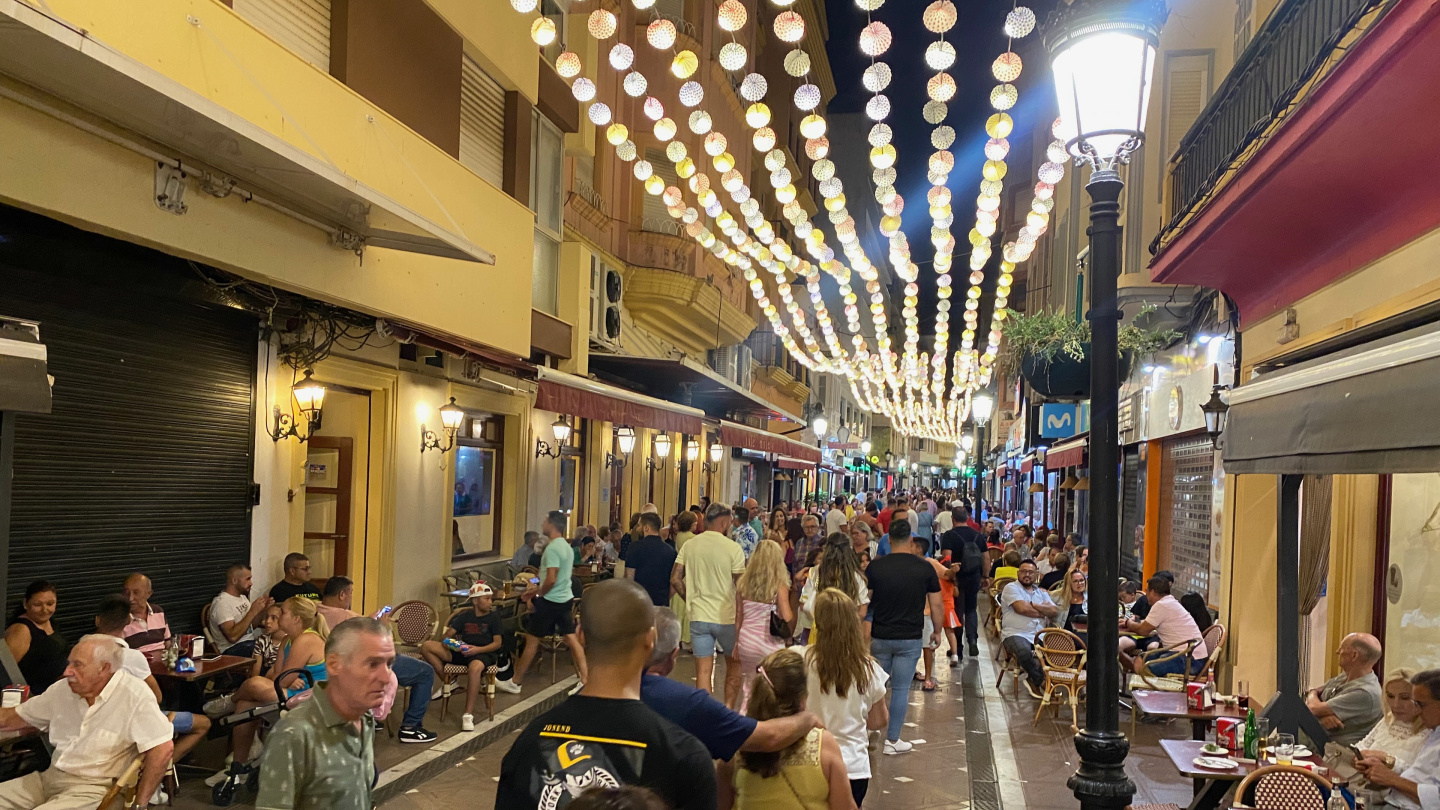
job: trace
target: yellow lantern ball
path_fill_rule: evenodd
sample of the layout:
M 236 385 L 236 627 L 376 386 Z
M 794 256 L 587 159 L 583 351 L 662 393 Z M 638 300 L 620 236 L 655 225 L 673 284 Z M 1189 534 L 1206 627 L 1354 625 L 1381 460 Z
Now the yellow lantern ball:
M 757 102 L 749 106 L 746 111 L 745 116 L 747 124 L 753 128 L 758 128 L 766 126 L 771 119 L 771 112 L 767 105 L 761 102 Z
M 628 139 L 628 129 L 625 125 L 618 123 L 613 123 L 607 128 L 606 135 L 607 140 L 611 145 L 618 146 L 623 143 Z
M 871 148 L 870 157 L 870 162 L 874 168 L 885 169 L 893 166 L 897 158 L 897 153 L 893 144 L 887 144 L 883 146 Z
M 998 181 L 1005 177 L 1007 170 L 1007 165 L 1004 161 L 987 160 L 982 169 L 982 174 L 987 180 Z
M 696 166 L 691 158 L 687 157 L 676 164 L 676 171 L 678 176 L 682 178 L 689 178 L 695 174 L 696 170 Z
M 824 118 L 813 113 L 803 118 L 799 127 L 802 135 L 808 139 L 819 138 L 826 134 L 827 125 Z
M 736 161 L 732 154 L 727 151 L 714 156 L 712 160 L 712 163 L 716 171 L 722 172 L 727 172 L 734 168 Z
M 698 58 L 694 52 L 687 49 L 677 53 L 672 60 L 671 71 L 677 78 L 688 79 L 698 70 L 699 64 Z
M 651 175 L 644 183 L 646 192 L 652 195 L 658 196 L 665 190 L 665 181 L 658 175 Z

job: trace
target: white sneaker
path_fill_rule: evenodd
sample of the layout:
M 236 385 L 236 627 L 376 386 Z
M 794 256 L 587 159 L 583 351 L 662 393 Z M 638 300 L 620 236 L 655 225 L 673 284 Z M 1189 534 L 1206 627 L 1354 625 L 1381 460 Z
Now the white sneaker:
M 899 740 L 891 741 L 887 740 L 884 744 L 883 753 L 887 755 L 897 755 L 909 752 L 914 748 L 913 744 L 907 741 Z
M 169 798 L 162 786 L 157 788 L 149 803 L 156 806 L 160 806 L 168 803 Z
M 474 724 L 473 715 L 469 714 L 463 714 L 461 720 L 461 730 L 464 732 L 469 732 L 474 731 Z
M 949 663 L 952 668 L 959 667 L 961 663 L 960 658 L 956 655 L 949 655 Z
M 218 718 L 227 716 L 235 712 L 235 697 L 233 693 L 206 702 L 201 709 L 206 715 L 212 718 Z
M 517 685 L 511 680 L 501 680 L 495 682 L 495 687 L 501 691 L 513 694 L 518 694 L 522 692 L 521 686 Z

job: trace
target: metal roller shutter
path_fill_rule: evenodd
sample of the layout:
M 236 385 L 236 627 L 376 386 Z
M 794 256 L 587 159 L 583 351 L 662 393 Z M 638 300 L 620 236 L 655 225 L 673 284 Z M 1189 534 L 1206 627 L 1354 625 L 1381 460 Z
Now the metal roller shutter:
M 1163 447 L 1161 522 L 1158 569 L 1169 569 L 1177 577 L 1172 592 L 1178 597 L 1193 590 L 1208 600 L 1212 514 L 1212 479 L 1214 467 L 1214 448 L 1208 435 L 1165 443 Z
M 331 0 L 233 0 L 233 9 L 243 17 L 289 50 L 327 73 L 330 69 L 331 32 Z
M 1120 545 L 1120 570 L 1122 577 L 1140 582 L 1143 578 L 1143 524 L 1145 519 L 1144 500 L 1145 483 L 1144 468 L 1137 445 L 1124 450 L 1123 461 L 1122 505 Z
M 501 85 L 486 74 L 472 58 L 462 54 L 461 118 L 459 159 L 463 164 L 498 188 L 502 185 L 504 156 L 505 92 Z
M 40 321 L 55 382 L 52 414 L 16 416 L 6 607 L 14 604 L 30 582 L 43 578 L 57 585 L 59 606 L 54 622 L 70 643 L 92 630 L 94 610 L 101 596 L 119 592 L 128 572 L 146 572 L 174 632 L 199 632 L 199 611 L 223 586 L 226 566 L 250 557 L 250 489 L 253 478 L 254 408 L 258 332 L 255 318 L 239 311 L 145 289 L 125 257 L 141 250 L 122 243 L 118 255 L 92 250 L 95 244 L 116 242 L 83 234 L 74 241 L 88 243 L 82 254 L 52 240 L 18 261 L 11 251 L 0 252 L 0 311 Z M 184 277 L 171 274 L 172 294 Z M 83 274 L 65 271 L 88 265 Z

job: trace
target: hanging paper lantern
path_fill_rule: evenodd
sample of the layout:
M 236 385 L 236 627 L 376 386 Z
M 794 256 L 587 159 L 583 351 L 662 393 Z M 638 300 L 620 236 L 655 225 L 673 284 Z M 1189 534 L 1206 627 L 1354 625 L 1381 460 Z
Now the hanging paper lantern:
M 554 42 L 557 36 L 555 23 L 547 17 L 538 17 L 531 25 L 531 36 L 533 41 L 542 47 L 548 46 Z
M 747 124 L 753 128 L 757 129 L 768 124 L 771 118 L 771 112 L 768 107 L 762 102 L 757 102 L 748 107 L 745 114 Z
M 753 132 L 752 141 L 753 147 L 758 151 L 767 151 L 773 148 L 777 141 L 777 136 L 773 129 L 766 127 L 760 127 Z
M 697 174 L 689 179 L 689 185 L 692 191 L 699 197 L 706 197 L 710 189 L 710 181 L 708 175 L 702 174 Z
M 615 15 L 606 9 L 597 9 L 590 14 L 588 21 L 588 29 L 592 37 L 598 40 L 604 40 L 615 34 L 617 27 L 617 21 Z
M 799 42 L 804 36 L 805 26 L 804 20 L 797 12 L 787 11 L 776 16 L 773 25 L 774 32 L 780 40 L 789 43 Z
M 872 12 L 877 10 L 884 5 L 885 0 L 855 0 L 857 7 L 866 12 Z
M 982 174 L 986 180 L 997 181 L 1002 180 L 1007 172 L 1007 166 L 1003 161 L 993 160 L 987 160 L 982 168 Z
M 666 157 L 673 163 L 677 163 L 686 158 L 688 154 L 688 150 L 684 143 L 677 141 L 671 141 L 666 147 Z
M 876 21 L 865 26 L 860 33 L 859 42 L 860 48 L 866 55 L 874 57 L 885 53 L 889 48 L 892 42 L 892 35 L 890 29 L 883 23 Z
M 798 78 L 802 77 L 809 73 L 812 65 L 809 55 L 803 50 L 797 48 L 787 53 L 784 59 L 784 68 L 789 75 Z
M 608 60 L 613 68 L 620 71 L 627 70 L 633 65 L 635 57 L 634 51 L 630 46 L 623 43 L 617 43 L 609 50 Z
M 1007 140 L 1001 139 L 991 138 L 986 144 L 984 148 L 984 154 L 987 159 L 992 160 L 1003 160 L 1008 154 L 1010 146 Z
M 691 131 L 696 134 L 706 134 L 713 128 L 713 121 L 709 113 L 702 110 L 696 110 L 690 114 L 688 121 L 688 125 Z
M 674 137 L 678 130 L 678 128 L 674 121 L 669 118 L 662 117 L 656 121 L 653 128 L 653 132 L 656 138 L 662 142 L 668 141 Z
M 596 86 L 593 81 L 587 78 L 582 77 L 574 80 L 571 86 L 572 94 L 579 102 L 587 102 L 595 98 L 596 94 Z
M 618 146 L 623 143 L 628 139 L 628 128 L 619 122 L 610 124 L 606 132 L 606 138 L 609 143 L 614 146 Z
M 868 134 L 868 141 L 871 146 L 882 146 L 889 143 L 893 140 L 893 130 L 889 125 L 882 123 L 876 123 L 871 128 Z
M 836 168 L 835 164 L 827 159 L 822 159 L 814 162 L 812 166 L 812 176 L 817 180 L 823 183 L 828 181 L 835 177 Z
M 927 93 L 932 100 L 939 102 L 947 102 L 956 95 L 957 88 L 954 79 L 947 72 L 934 74 L 927 83 Z
M 725 0 L 720 5 L 717 12 L 717 23 L 722 30 L 729 32 L 739 31 L 746 23 L 748 14 L 744 4 L 738 0 Z
M 931 141 L 933 147 L 939 149 L 948 149 L 954 142 L 956 138 L 956 131 L 951 127 L 947 125 L 943 125 L 935 128 L 932 132 Z
M 664 116 L 664 110 L 663 103 L 653 96 L 646 98 L 642 108 L 644 115 L 653 121 L 657 121 Z
M 995 86 L 990 95 L 990 101 L 993 108 L 1003 111 L 1012 108 L 1018 100 L 1018 90 L 1012 85 L 1007 83 Z
M 563 78 L 569 79 L 577 77 L 582 72 L 582 63 L 580 58 L 575 52 L 565 51 L 556 58 L 555 67 L 558 74 Z
M 718 55 L 718 60 L 723 68 L 729 71 L 736 71 L 744 68 L 748 60 L 748 55 L 744 45 L 734 42 L 723 45 Z
M 931 124 L 939 124 L 943 122 L 948 112 L 946 103 L 932 100 L 926 103 L 922 109 L 922 115 L 927 122 Z
M 883 91 L 890 84 L 893 75 L 891 70 L 885 62 L 878 62 L 865 69 L 862 75 L 862 83 L 867 91 L 874 93 Z
M 639 160 L 634 165 L 633 170 L 635 177 L 639 180 L 643 182 L 650 178 L 653 173 L 653 166 L 648 160 Z
M 699 66 L 699 59 L 693 51 L 687 49 L 678 52 L 673 59 L 671 67 L 672 74 L 681 79 L 688 79 L 695 73 Z
M 687 157 L 676 163 L 676 172 L 679 177 L 683 179 L 692 177 L 696 173 L 697 168 L 694 162 L 691 158 Z
M 593 123 L 598 126 L 604 125 L 610 122 L 612 116 L 610 109 L 606 104 L 599 102 L 595 102 L 589 107 L 588 114 L 589 120 Z
M 888 168 L 894 165 L 897 155 L 895 147 L 891 143 L 884 146 L 872 148 L 870 152 L 870 161 L 872 166 L 876 168 Z
M 958 18 L 958 12 L 954 3 L 949 0 L 938 0 L 929 5 L 923 14 L 922 19 L 926 28 L 933 33 L 942 34 L 953 28 Z
M 676 41 L 677 32 L 674 23 L 664 18 L 658 18 L 650 23 L 647 29 L 647 40 L 652 47 L 661 50 L 670 49 Z
M 994 114 L 987 119 L 985 127 L 985 131 L 990 137 L 1001 138 L 1007 137 L 1013 131 L 1013 121 L 1009 115 L 1003 112 Z
M 821 100 L 821 92 L 817 85 L 807 83 L 799 86 L 794 93 L 794 103 L 797 108 L 803 111 L 811 111 L 817 108 Z
M 1058 183 L 1064 178 L 1064 166 L 1058 163 L 1046 162 L 1037 170 L 1037 177 L 1041 182 L 1053 185 Z
M 645 10 L 649 9 L 655 5 L 656 0 L 632 0 L 634 7 L 639 10 Z
M 1006 52 L 997 57 L 992 66 L 992 73 L 998 81 L 1007 83 L 1012 82 L 1022 74 L 1022 59 L 1013 52 Z
M 692 80 L 684 83 L 679 90 L 678 97 L 683 106 L 690 107 L 696 107 L 703 101 L 704 95 L 704 91 L 700 83 Z
M 806 156 L 813 160 L 818 160 L 823 159 L 828 155 L 829 147 L 829 143 L 828 138 L 822 136 L 820 137 L 808 138 L 805 147 Z
M 768 84 L 765 78 L 759 73 L 750 73 L 743 78 L 739 91 L 740 95 L 747 100 L 753 102 L 759 101 L 764 98 L 768 89 Z
M 713 157 L 725 151 L 728 145 L 728 141 L 725 135 L 719 132 L 711 132 L 704 140 L 704 151 Z
M 676 186 L 670 186 L 665 188 L 662 197 L 663 202 L 668 206 L 673 207 L 679 206 L 683 199 L 682 193 Z
M 538 0 L 511 0 L 512 7 L 518 12 L 524 14 L 528 14 L 535 11 L 538 6 Z
M 617 145 L 616 150 L 617 155 L 622 160 L 628 162 L 634 160 L 637 156 L 637 148 L 633 141 L 629 140 L 625 141 Z
M 652 175 L 644 181 L 645 191 L 653 196 L 658 196 L 664 191 L 665 187 L 664 180 L 658 175 Z
M 891 110 L 891 105 L 888 97 L 882 94 L 876 94 L 866 103 L 866 114 L 873 120 L 880 121 L 887 117 Z
M 939 40 L 927 47 L 925 54 L 925 61 L 932 70 L 945 70 L 954 64 L 956 57 L 956 51 L 951 44 L 943 40 Z
M 1068 161 L 1070 156 L 1065 147 L 1065 143 L 1060 141 L 1054 141 L 1047 146 L 1046 155 L 1050 162 L 1062 164 Z
M 799 127 L 802 135 L 809 139 L 818 138 L 825 135 L 827 127 L 826 120 L 822 117 L 813 113 L 803 118 Z
M 1007 14 L 1003 32 L 1008 36 L 1014 38 L 1023 38 L 1034 30 L 1036 23 L 1036 14 L 1030 9 L 1020 5 Z
M 648 82 L 643 74 L 637 71 L 632 71 L 625 76 L 622 82 L 622 86 L 625 93 L 632 97 L 639 97 L 645 94 L 648 86 Z
M 787 162 L 787 158 L 785 152 L 779 149 L 775 149 L 766 154 L 763 160 L 763 164 L 768 171 L 774 171 L 786 166 Z

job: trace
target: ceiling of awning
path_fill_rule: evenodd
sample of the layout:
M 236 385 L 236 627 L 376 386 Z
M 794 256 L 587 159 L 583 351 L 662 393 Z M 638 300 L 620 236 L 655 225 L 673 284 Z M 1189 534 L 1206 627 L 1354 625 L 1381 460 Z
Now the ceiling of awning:
M 738 416 L 761 416 L 767 419 L 789 421 L 801 425 L 806 424 L 800 418 L 757 396 L 711 370 L 691 360 L 680 358 L 655 358 L 626 355 L 591 354 L 589 360 L 590 370 L 598 377 L 623 388 L 702 409 L 711 416 L 722 417 L 734 414 Z

